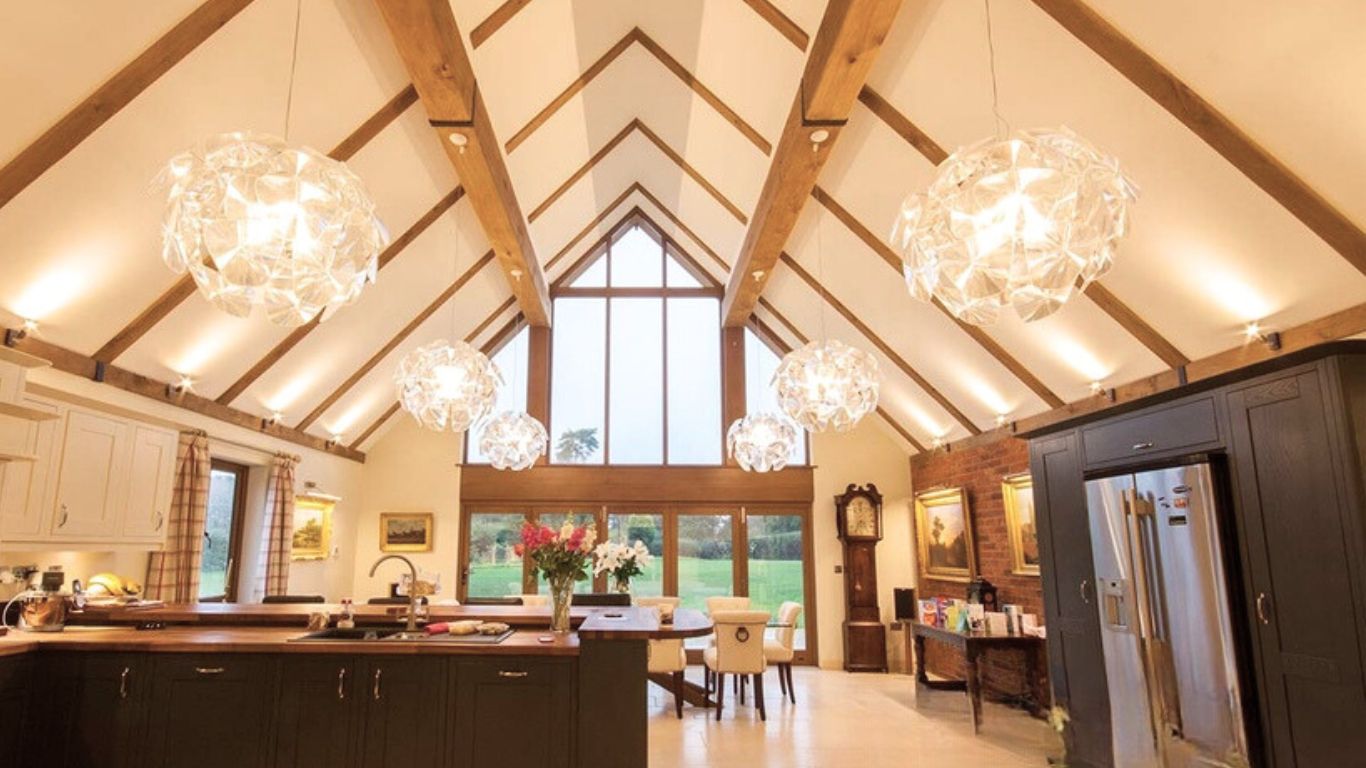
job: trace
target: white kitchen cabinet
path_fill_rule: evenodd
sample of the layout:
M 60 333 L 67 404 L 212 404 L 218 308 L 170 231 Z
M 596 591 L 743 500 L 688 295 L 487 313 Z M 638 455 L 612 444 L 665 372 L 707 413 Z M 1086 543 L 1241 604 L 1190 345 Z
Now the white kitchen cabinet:
M 120 522 L 126 508 L 131 462 L 131 438 L 132 426 L 127 419 L 75 407 L 68 411 L 58 467 L 57 489 L 50 533 L 59 538 L 110 540 L 119 534 Z
M 0 464 L 0 543 L 15 540 L 37 541 L 48 539 L 47 524 L 53 504 L 55 452 L 64 423 L 62 419 L 66 409 L 61 403 L 23 396 L 20 402 L 25 406 L 50 413 L 56 418 L 44 421 L 31 421 L 9 425 L 19 437 L 18 452 L 35 457 L 32 461 L 13 461 Z
M 172 495 L 178 438 L 177 432 L 137 424 L 134 428 L 126 511 L 123 518 L 122 537 L 129 539 L 160 540 L 164 538 Z

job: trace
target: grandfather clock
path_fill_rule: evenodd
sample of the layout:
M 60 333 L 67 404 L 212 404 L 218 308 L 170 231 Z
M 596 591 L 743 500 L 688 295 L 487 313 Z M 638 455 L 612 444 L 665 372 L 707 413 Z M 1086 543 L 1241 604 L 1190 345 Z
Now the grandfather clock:
M 865 488 L 850 484 L 844 493 L 835 497 L 838 534 L 844 548 L 845 604 L 844 638 L 846 671 L 887 671 L 886 638 L 879 611 L 876 575 L 876 546 L 882 535 L 882 498 L 875 486 L 870 482 Z

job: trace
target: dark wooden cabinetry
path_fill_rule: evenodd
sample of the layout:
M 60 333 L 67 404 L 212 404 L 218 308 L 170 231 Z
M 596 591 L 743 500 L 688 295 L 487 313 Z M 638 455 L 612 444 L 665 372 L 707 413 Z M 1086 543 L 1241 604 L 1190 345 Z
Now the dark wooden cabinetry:
M 146 709 L 151 683 L 151 660 L 142 654 L 100 654 L 39 659 L 39 665 L 45 684 L 44 692 L 31 703 L 32 722 L 47 724 L 53 737 L 47 741 L 39 764 L 53 768 L 129 768 L 142 765 L 147 720 Z
M 355 660 L 348 656 L 336 655 L 291 657 L 281 665 L 273 768 L 330 768 L 348 765 L 354 746 L 360 707 L 360 690 Z
M 141 765 L 150 767 L 179 768 L 192 765 L 201 768 L 246 768 L 265 765 L 273 710 L 277 664 L 272 657 L 243 654 L 157 654 L 154 660 L 150 694 L 146 749 Z
M 1366 749 L 1366 684 L 1366 495 L 1363 488 L 1366 453 L 1366 343 L 1344 342 L 1298 353 L 1191 387 L 1188 394 L 1126 405 L 1119 414 L 1088 423 L 1061 424 L 1029 436 L 1047 615 L 1050 673 L 1056 698 L 1071 714 L 1067 738 L 1070 765 L 1109 766 L 1113 764 L 1109 704 L 1084 483 L 1087 477 L 1162 465 L 1198 453 L 1227 470 L 1226 498 L 1231 529 L 1225 539 L 1233 617 L 1253 764 L 1302 768 L 1359 764 Z
M 32 659 L 25 657 L 0 657 L 0 713 L 5 713 L 0 718 L 0 756 L 20 755 L 21 739 L 25 728 L 26 706 L 32 669 Z
M 438 766 L 443 764 L 444 736 L 449 730 L 446 678 L 447 661 L 443 659 L 408 657 L 368 657 L 360 664 L 363 713 L 357 764 L 363 768 L 410 768 L 417 765 Z
M 493 765 L 509 768 L 530 768 L 567 767 L 573 764 L 571 747 L 574 721 L 573 670 L 570 664 L 558 661 L 509 658 L 460 660 L 452 665 L 450 686 L 455 725 L 450 751 L 452 768 L 476 768 Z

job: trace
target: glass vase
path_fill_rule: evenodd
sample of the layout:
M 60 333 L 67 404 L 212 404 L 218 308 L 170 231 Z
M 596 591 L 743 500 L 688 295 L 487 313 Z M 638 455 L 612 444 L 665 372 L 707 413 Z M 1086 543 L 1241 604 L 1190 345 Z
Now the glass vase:
M 570 609 L 575 581 L 573 574 L 548 576 L 552 604 L 551 623 L 551 631 L 557 633 L 566 633 L 571 632 Z
M 616 593 L 621 594 L 630 594 L 630 577 L 620 576 L 616 576 L 614 579 L 614 588 Z

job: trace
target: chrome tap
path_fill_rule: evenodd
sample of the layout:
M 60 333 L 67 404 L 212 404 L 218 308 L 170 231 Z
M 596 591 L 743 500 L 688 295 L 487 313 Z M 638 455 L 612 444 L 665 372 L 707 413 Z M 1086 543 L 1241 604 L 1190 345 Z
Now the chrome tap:
M 418 570 L 410 559 L 401 555 L 393 554 L 381 556 L 372 566 L 369 573 L 370 578 L 374 576 L 380 564 L 391 559 L 400 560 L 408 566 L 410 572 L 409 593 L 409 604 L 407 625 L 403 634 L 405 639 L 412 639 L 406 636 L 419 637 L 426 636 L 419 632 L 417 626 L 418 602 L 420 598 L 418 594 Z

